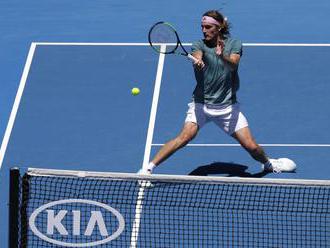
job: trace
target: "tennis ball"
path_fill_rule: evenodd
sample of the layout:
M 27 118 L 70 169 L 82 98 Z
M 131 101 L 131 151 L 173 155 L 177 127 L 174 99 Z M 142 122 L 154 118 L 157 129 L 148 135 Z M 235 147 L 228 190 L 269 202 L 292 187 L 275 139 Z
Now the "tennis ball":
M 136 87 L 135 87 L 133 88 L 132 88 L 131 92 L 133 96 L 135 96 L 139 94 L 140 93 L 140 89 Z

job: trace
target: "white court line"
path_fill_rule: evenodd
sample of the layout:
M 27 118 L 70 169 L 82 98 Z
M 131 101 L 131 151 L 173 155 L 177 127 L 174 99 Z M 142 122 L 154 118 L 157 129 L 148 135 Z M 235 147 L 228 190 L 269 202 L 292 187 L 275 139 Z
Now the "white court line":
M 35 50 L 36 46 L 36 43 L 32 43 L 29 51 L 25 65 L 21 78 L 17 93 L 15 99 L 9 119 L 7 126 L 1 146 L 0 151 L 0 169 L 1 169 L 3 162 L 5 154 L 13 127 L 20 103 L 23 93 L 27 79 L 30 68 Z
M 158 105 L 162 76 L 165 58 L 165 54 L 160 54 L 158 64 L 155 82 L 153 97 L 150 115 L 148 128 L 147 137 L 143 162 L 143 169 L 148 165 L 150 159 L 150 155 L 155 124 Z M 132 248 L 136 248 L 138 240 L 141 218 L 143 205 L 144 193 L 146 186 L 141 185 L 139 189 L 138 196 L 135 209 L 135 215 L 131 234 L 131 238 L 130 247 Z M 161 51 L 164 52 L 166 51 L 166 45 L 161 45 Z
M 47 45 L 52 46 L 50 45 L 65 46 L 148 46 L 151 44 L 147 43 L 129 43 L 121 42 L 123 43 L 117 42 L 119 43 L 95 42 L 37 42 L 34 44 L 39 45 Z M 330 43 L 243 43 L 243 46 L 256 46 L 265 47 L 263 46 L 270 47 L 330 47 Z M 191 43 L 181 43 L 186 46 L 190 46 L 193 44 Z M 176 43 L 167 43 L 163 45 L 176 45 Z
M 265 147 L 330 147 L 330 144 L 259 144 L 260 146 Z M 208 143 L 202 144 L 195 143 L 191 144 L 187 144 L 186 146 L 197 147 L 239 147 L 242 145 L 238 144 L 212 144 Z M 152 146 L 162 146 L 165 144 L 152 144 Z
M 243 46 L 259 46 L 276 47 L 330 47 L 330 44 L 326 43 L 243 43 Z
M 150 115 L 146 142 L 144 155 L 143 164 L 143 169 L 144 167 L 145 169 L 149 162 L 153 136 L 154 132 L 154 128 L 155 124 L 157 111 L 160 92 L 161 83 L 163 70 L 165 58 L 165 54 L 160 54 L 159 57 L 155 83 L 153 97 Z M 161 51 L 165 52 L 166 48 L 165 44 L 164 46 L 161 46 Z
M 144 196 L 144 192 L 146 188 L 142 185 L 143 186 L 140 186 L 137 199 L 135 211 L 135 215 L 131 233 L 131 237 L 130 248 L 136 248 L 137 246 L 138 239 L 140 226 L 142 211 L 143 202 Z
M 103 42 L 36 42 L 37 46 L 38 45 L 54 46 L 52 45 L 60 46 L 148 46 L 151 44 L 147 43 L 121 43 Z

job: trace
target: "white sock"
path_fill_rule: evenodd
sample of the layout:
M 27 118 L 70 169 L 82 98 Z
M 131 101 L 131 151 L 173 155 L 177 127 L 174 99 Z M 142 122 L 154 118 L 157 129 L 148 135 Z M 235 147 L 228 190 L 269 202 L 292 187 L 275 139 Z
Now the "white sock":
M 146 169 L 151 171 L 151 173 L 156 166 L 153 162 L 151 162 L 147 165 Z

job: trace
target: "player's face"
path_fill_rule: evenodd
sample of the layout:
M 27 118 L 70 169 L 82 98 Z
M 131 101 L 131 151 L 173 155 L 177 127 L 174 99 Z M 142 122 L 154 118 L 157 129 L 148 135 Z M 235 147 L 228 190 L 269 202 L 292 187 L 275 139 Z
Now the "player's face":
M 201 26 L 204 37 L 206 41 L 216 40 L 219 34 L 219 27 L 213 24 L 202 24 Z

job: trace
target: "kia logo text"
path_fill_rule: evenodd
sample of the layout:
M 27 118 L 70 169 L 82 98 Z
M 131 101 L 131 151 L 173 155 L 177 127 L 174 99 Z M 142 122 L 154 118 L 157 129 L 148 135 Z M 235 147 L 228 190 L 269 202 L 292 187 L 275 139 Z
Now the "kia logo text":
M 34 210 L 29 219 L 29 225 L 33 233 L 41 239 L 50 243 L 67 247 L 89 247 L 104 244 L 117 238 L 123 231 L 125 227 L 125 220 L 119 211 L 106 204 L 90 200 L 82 199 L 65 199 L 51 202 L 41 206 L 35 210 Z M 56 233 L 56 237 L 60 236 L 67 237 L 71 235 L 73 237 L 81 236 L 90 237 L 93 232 L 98 232 L 102 239 L 97 240 L 93 240 L 89 242 L 81 243 L 67 242 L 50 237 Z M 86 226 L 81 226 L 82 220 L 81 212 L 79 209 L 69 210 L 65 209 L 65 205 L 69 204 L 91 205 L 93 210 L 89 211 L 88 216 L 89 217 L 88 221 L 84 221 Z M 116 218 L 117 228 L 114 232 L 109 234 L 107 227 L 102 211 L 110 214 Z M 42 213 L 47 215 L 47 225 L 42 230 L 38 229 L 37 218 Z M 72 222 L 69 229 L 63 223 L 67 216 L 71 217 Z M 56 207 L 54 206 L 62 208 L 59 210 L 50 209 Z

